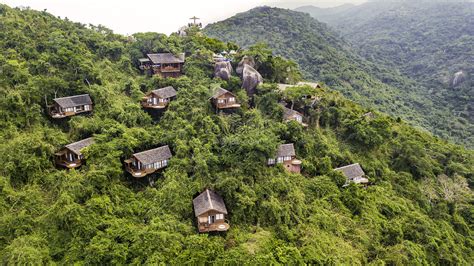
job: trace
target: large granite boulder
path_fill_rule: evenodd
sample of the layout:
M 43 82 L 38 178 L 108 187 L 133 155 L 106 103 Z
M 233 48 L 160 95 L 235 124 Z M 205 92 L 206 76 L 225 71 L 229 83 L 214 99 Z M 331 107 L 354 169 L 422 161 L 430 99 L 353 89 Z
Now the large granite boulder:
M 239 63 L 237 67 L 236 71 L 238 75 L 242 75 L 243 74 L 244 66 L 247 65 L 251 66 L 253 69 L 255 66 L 255 62 L 253 58 L 248 56 L 244 56 L 240 62 Z
M 232 71 L 232 67 L 229 61 L 223 61 L 219 62 L 216 62 L 215 64 L 214 73 L 215 77 L 218 77 L 224 80 L 229 80 L 231 76 Z
M 466 79 L 466 74 L 462 71 L 458 71 L 460 72 L 455 73 L 453 78 L 452 81 L 452 86 L 455 87 L 460 84 L 464 82 Z
M 255 93 L 256 89 L 259 84 L 263 83 L 263 79 L 259 72 L 256 70 L 251 66 L 247 64 L 244 64 L 242 72 L 242 86 L 246 91 L 249 97 L 252 97 Z

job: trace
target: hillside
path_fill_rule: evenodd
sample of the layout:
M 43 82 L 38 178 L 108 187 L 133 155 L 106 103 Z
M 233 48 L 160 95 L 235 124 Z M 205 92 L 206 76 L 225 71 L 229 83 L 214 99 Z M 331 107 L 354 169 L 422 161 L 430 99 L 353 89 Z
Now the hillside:
M 393 68 L 368 61 L 359 56 L 351 46 L 334 31 L 324 24 L 317 21 L 302 13 L 275 8 L 261 7 L 242 13 L 223 21 L 208 25 L 204 31 L 209 35 L 247 47 L 257 42 L 267 43 L 277 54 L 298 62 L 307 79 L 322 82 L 341 92 L 347 97 L 357 102 L 403 118 L 415 125 L 420 126 L 443 138 L 453 140 L 472 148 L 474 132 L 471 124 L 447 106 L 435 102 L 429 91 L 422 84 L 402 74 Z
M 425 1 L 421 2 L 380 2 L 370 2 L 356 6 L 343 6 L 336 8 L 328 9 L 306 6 L 295 10 L 310 13 L 314 18 L 327 23 L 339 31 L 364 58 L 379 65 L 398 70 L 404 75 L 416 81 L 429 94 L 425 95 L 436 105 L 445 107 L 446 111 L 452 114 L 450 125 L 456 130 L 466 131 L 461 136 L 466 139 L 465 143 L 472 147 L 474 127 L 474 67 L 474 3 Z
M 306 86 L 289 88 L 282 93 L 272 81 L 298 77 L 295 64 L 275 56 L 260 46 L 241 50 L 234 45 L 191 31 L 187 37 L 154 33 L 138 33 L 128 38 L 118 35 L 103 27 L 88 26 L 60 19 L 48 13 L 26 9 L 13 9 L 0 4 L 0 138 L 0 227 L 0 265 L 56 264 L 65 265 L 182 264 L 275 264 L 468 264 L 472 260 L 474 160 L 473 152 L 449 143 L 376 111 L 364 116 L 369 111 L 326 86 L 316 90 Z M 234 64 L 245 55 L 255 55 L 266 83 L 259 87 L 252 107 L 239 79 L 235 76 L 228 82 L 213 78 L 213 53 L 232 49 L 239 50 L 233 59 Z M 225 233 L 197 234 L 192 200 L 207 187 L 223 196 L 228 212 L 229 231 Z M 136 62 L 148 52 L 171 52 L 186 52 L 185 77 L 167 79 L 139 74 Z M 134 153 L 168 144 L 173 155 L 167 167 L 147 180 L 137 179 L 125 172 L 123 161 Z M 62 120 L 50 119 L 45 110 L 45 99 L 88 93 L 94 102 L 94 111 L 87 115 L 78 115 Z M 55 166 L 53 156 L 63 145 L 93 136 L 96 142 L 82 151 L 86 163 L 77 169 L 66 170 Z M 302 174 L 288 173 L 282 166 L 268 167 L 266 163 L 282 143 L 294 143 L 297 156 L 302 162 Z M 162 113 L 146 112 L 139 104 L 145 93 L 166 86 L 177 88 L 177 96 Z M 217 85 L 234 92 L 242 107 L 229 114 L 217 114 L 208 100 Z M 345 178 L 333 168 L 359 162 L 372 184 L 366 188 L 353 184 L 343 188 Z M 294 101 L 306 114 L 309 125 L 306 129 L 297 122 L 282 123 L 283 110 L 278 101 Z M 303 108 L 302 96 L 308 92 L 321 99 L 314 109 Z

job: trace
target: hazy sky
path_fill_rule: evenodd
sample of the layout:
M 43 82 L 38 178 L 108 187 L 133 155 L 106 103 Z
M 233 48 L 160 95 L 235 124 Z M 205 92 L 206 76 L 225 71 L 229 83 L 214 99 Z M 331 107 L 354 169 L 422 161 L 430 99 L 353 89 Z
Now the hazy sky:
M 195 15 L 200 18 L 202 23 L 205 24 L 225 19 L 237 13 L 242 12 L 254 7 L 263 5 L 278 6 L 286 8 L 294 8 L 303 5 L 311 4 L 322 7 L 334 6 L 349 2 L 354 3 L 366 2 L 363 0 L 316 0 L 312 1 L 266 0 L 169 0 L 96 0 L 0 0 L 3 3 L 13 7 L 19 6 L 28 7 L 38 10 L 45 10 L 62 18 L 66 17 L 73 21 L 97 25 L 101 24 L 121 34 L 129 34 L 149 31 L 160 32 L 170 34 L 189 22 L 189 18 Z

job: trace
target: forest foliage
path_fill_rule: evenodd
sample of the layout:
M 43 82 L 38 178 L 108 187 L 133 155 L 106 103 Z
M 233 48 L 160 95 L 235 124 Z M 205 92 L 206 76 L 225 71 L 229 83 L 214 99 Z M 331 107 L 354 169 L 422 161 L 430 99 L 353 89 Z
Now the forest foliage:
M 466 31 L 472 24 L 472 16 L 461 16 L 453 20 L 452 27 L 443 31 L 454 32 L 446 35 L 435 43 L 433 39 L 440 35 L 435 29 L 440 25 L 434 24 L 425 35 L 416 30 L 417 26 L 411 24 L 410 16 L 406 20 L 406 25 L 400 25 L 393 22 L 398 19 L 397 14 L 390 18 L 381 17 L 382 23 L 374 22 L 373 28 L 358 24 L 353 18 L 370 18 L 378 10 L 358 10 L 358 15 L 343 11 L 352 7 L 349 5 L 340 7 L 342 16 L 334 22 L 348 21 L 351 26 L 359 25 L 349 39 L 353 44 L 340 36 L 341 34 L 329 26 L 316 20 L 304 13 L 276 8 L 260 7 L 236 15 L 223 21 L 210 24 L 205 28 L 206 34 L 227 41 L 231 41 L 247 48 L 259 42 L 267 44 L 276 54 L 297 61 L 306 79 L 324 83 L 332 88 L 341 92 L 347 97 L 367 107 L 372 107 L 384 112 L 404 119 L 437 135 L 472 148 L 474 144 L 474 130 L 472 122 L 472 82 L 465 82 L 460 88 L 450 89 L 438 83 L 428 86 L 419 80 L 429 80 L 427 75 L 409 75 L 399 67 L 394 67 L 401 59 L 387 65 L 371 58 L 396 57 L 408 51 L 410 55 L 417 55 L 417 51 L 426 49 L 424 53 L 437 61 L 413 57 L 402 60 L 417 65 L 417 69 L 426 73 L 431 69 L 444 69 L 444 66 L 456 61 L 459 68 L 449 70 L 451 74 L 463 69 L 470 74 L 472 55 L 469 33 L 474 27 Z M 458 44 L 462 47 L 454 49 L 439 49 L 436 54 L 426 48 L 425 41 L 436 47 L 437 43 L 454 45 Z M 384 31 L 383 40 L 379 38 L 382 34 L 369 38 L 369 35 L 383 28 L 385 24 L 390 24 L 399 32 L 392 34 L 388 31 Z M 462 34 L 466 37 L 449 42 L 450 36 Z M 435 13 L 430 16 L 444 17 L 445 21 L 453 17 Z M 447 76 L 438 75 L 435 70 L 429 78 Z M 361 53 L 355 47 L 360 47 L 365 52 Z M 446 51 L 442 58 L 437 55 Z M 408 26 L 413 32 L 405 30 Z M 463 25 L 454 30 L 456 25 Z M 415 46 L 409 47 L 413 41 Z M 396 44 L 405 41 L 403 45 Z M 308 8 L 297 9 L 303 11 Z
M 282 93 L 273 82 L 299 77 L 297 65 L 280 57 L 276 57 L 266 48 L 258 45 L 246 50 L 209 37 L 197 31 L 184 37 L 154 33 L 137 33 L 130 37 L 118 35 L 101 26 L 84 25 L 55 17 L 45 12 L 0 6 L 0 137 L 0 223 L 0 264 L 163 264 L 394 264 L 467 264 L 473 260 L 473 216 L 474 154 L 460 146 L 454 145 L 412 127 L 403 121 L 357 105 L 326 86 L 313 92 L 321 99 L 315 108 L 302 108 L 304 101 L 294 103 L 309 118 L 310 126 L 306 129 L 296 122 L 283 123 L 280 99 L 295 100 L 312 89 L 305 87 L 293 87 Z M 225 81 L 213 78 L 212 53 L 237 48 L 233 64 L 249 53 L 261 55 L 257 70 L 264 74 L 265 84 L 259 87 L 252 107 L 237 77 Z M 230 231 L 220 234 L 197 234 L 191 199 L 206 188 L 213 189 L 223 196 L 229 211 Z M 169 145 L 173 153 L 169 166 L 155 177 L 154 187 L 125 173 L 122 161 L 133 153 L 165 144 Z M 185 75 L 177 79 L 165 79 L 139 74 L 137 59 L 149 52 L 186 52 Z M 45 111 L 45 99 L 89 92 L 94 102 L 93 114 L 76 116 L 60 122 L 49 119 Z M 86 164 L 75 171 L 55 168 L 53 154 L 64 145 L 93 135 L 96 142 L 85 150 Z M 172 84 L 178 91 L 177 99 L 161 114 L 145 112 L 138 102 L 147 91 Z M 299 158 L 303 163 L 303 174 L 290 174 L 281 167 L 267 167 L 265 163 L 280 143 L 294 143 Z M 243 107 L 230 115 L 216 114 L 208 100 L 215 86 L 221 86 L 235 93 Z M 331 169 L 355 162 L 361 163 L 372 184 L 367 189 L 354 185 L 342 189 L 341 175 Z M 291 71 L 283 73 L 281 66 L 290 66 Z M 373 117 L 363 116 L 369 111 L 375 113 Z
M 426 92 L 425 96 L 433 102 L 437 108 L 449 118 L 441 121 L 451 127 L 453 132 L 461 137 L 461 142 L 472 148 L 474 141 L 474 12 L 474 3 L 466 1 L 371 1 L 358 6 L 346 5 L 328 9 L 309 6 L 301 7 L 295 10 L 308 13 L 315 18 L 330 25 L 343 35 L 351 44 L 353 48 L 366 59 L 378 65 L 397 70 L 403 75 L 415 81 Z M 448 130 L 444 133 L 438 132 L 442 136 L 449 139 Z

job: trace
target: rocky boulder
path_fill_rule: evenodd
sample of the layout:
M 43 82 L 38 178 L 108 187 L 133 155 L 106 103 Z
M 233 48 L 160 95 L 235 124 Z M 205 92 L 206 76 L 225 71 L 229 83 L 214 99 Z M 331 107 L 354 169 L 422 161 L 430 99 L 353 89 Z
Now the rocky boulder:
M 466 79 L 466 74 L 462 71 L 460 71 L 455 73 L 453 78 L 452 81 L 452 86 L 455 87 L 460 84 L 464 82 Z
M 214 72 L 214 76 L 217 77 L 218 77 L 224 80 L 229 80 L 231 76 L 232 71 L 232 67 L 229 61 L 221 61 L 221 62 L 217 62 L 215 63 Z
M 244 88 L 249 96 L 252 97 L 255 93 L 256 88 L 259 84 L 263 83 L 263 79 L 259 72 L 256 70 L 251 66 L 247 64 L 244 64 L 242 72 L 242 88 Z
M 251 66 L 253 69 L 255 66 L 255 62 L 253 58 L 248 56 L 244 56 L 240 62 L 239 63 L 237 67 L 236 71 L 238 75 L 242 75 L 243 74 L 244 66 L 247 65 Z

